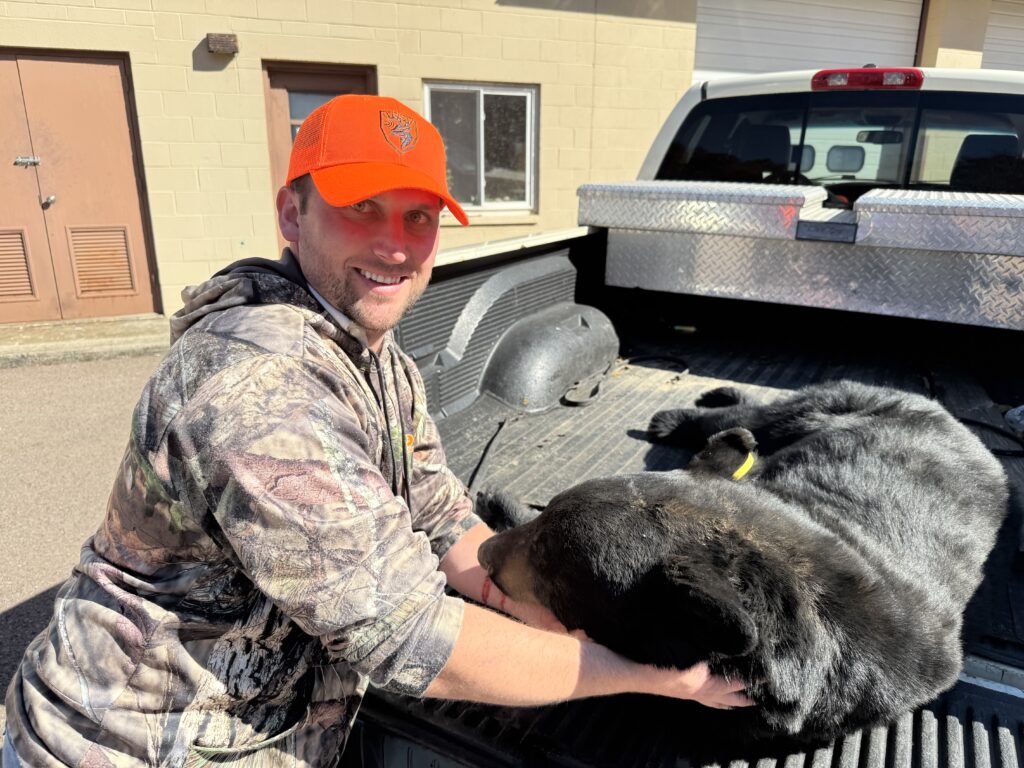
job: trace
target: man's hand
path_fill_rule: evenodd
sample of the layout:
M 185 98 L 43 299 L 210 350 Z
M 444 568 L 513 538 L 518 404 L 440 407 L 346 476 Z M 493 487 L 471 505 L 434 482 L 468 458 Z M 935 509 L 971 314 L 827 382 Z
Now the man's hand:
M 669 669 L 650 666 L 646 667 L 650 676 L 650 688 L 643 692 L 675 698 L 692 700 L 709 707 L 719 709 L 728 709 L 751 706 L 755 703 L 744 695 L 744 684 L 740 681 L 712 675 L 707 665 L 703 662 L 685 670 Z

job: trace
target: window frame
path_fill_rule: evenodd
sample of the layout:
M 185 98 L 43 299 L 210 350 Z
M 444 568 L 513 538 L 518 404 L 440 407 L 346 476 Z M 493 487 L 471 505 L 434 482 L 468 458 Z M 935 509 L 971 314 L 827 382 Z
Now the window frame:
M 424 82 L 424 110 L 426 119 L 433 123 L 431 96 L 433 90 L 476 92 L 479 118 L 477 125 L 477 144 L 478 180 L 482 203 L 475 205 L 458 201 L 467 213 L 534 213 L 538 211 L 539 127 L 538 111 L 539 85 L 515 85 L 477 82 L 432 80 Z M 503 95 L 526 96 L 526 142 L 525 185 L 526 201 L 488 202 L 486 194 L 484 116 L 483 100 L 486 95 Z

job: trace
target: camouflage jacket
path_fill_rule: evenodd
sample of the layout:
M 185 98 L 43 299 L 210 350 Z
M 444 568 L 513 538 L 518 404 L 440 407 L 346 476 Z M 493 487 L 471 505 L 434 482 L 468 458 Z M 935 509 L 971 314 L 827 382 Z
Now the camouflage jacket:
M 260 273 L 229 272 L 185 292 L 188 303 L 171 324 L 184 331 L 145 388 L 133 417 L 131 436 L 100 529 L 83 547 L 80 562 L 57 595 L 53 619 L 28 649 L 7 693 L 7 727 L 22 764 L 92 766 L 276 765 L 321 766 L 336 762 L 368 681 L 392 691 L 420 696 L 446 663 L 461 625 L 463 603 L 444 594 L 445 579 L 437 563 L 459 536 L 478 521 L 463 485 L 447 469 L 435 425 L 426 411 L 424 387 L 416 369 L 388 334 L 379 359 L 340 328 L 303 288 L 271 271 Z

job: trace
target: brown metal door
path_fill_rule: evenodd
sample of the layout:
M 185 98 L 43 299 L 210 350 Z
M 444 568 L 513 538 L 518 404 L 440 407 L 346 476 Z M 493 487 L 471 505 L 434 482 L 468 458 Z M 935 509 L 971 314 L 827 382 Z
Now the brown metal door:
M 11 204 L 0 227 L 0 321 L 107 316 L 153 312 L 154 294 L 142 218 L 137 157 L 127 110 L 124 63 L 121 59 L 8 55 L 0 59 L 0 96 L 11 109 L 0 110 L 0 137 L 7 139 L 0 146 L 32 158 L 17 166 L 13 157 L 1 163 L 5 181 L 14 168 L 17 184 L 3 189 L 4 201 Z M 45 305 L 44 282 L 50 287 L 50 303 Z M 30 282 L 33 300 L 21 296 Z M 31 135 L 31 147 L 17 148 Z
M 0 56 L 0 133 L 0 322 L 51 320 L 61 318 L 42 209 L 40 203 L 35 156 L 25 112 L 17 60 L 11 56 Z
M 136 171 L 135 147 L 128 119 L 123 61 L 116 59 L 22 57 L 18 60 L 26 111 L 36 154 L 41 160 L 37 170 L 52 261 L 63 318 L 76 318 L 152 312 L 154 307 Z

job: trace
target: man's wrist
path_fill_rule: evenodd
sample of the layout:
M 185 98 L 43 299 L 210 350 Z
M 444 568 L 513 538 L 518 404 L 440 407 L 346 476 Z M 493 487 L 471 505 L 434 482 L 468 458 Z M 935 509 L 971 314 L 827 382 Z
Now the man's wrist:
M 485 605 L 496 609 L 504 613 L 508 612 L 507 608 L 508 598 L 494 583 L 490 576 L 486 574 L 481 589 L 481 602 Z
M 630 660 L 599 644 L 582 641 L 580 646 L 581 676 L 585 685 L 588 677 L 595 690 L 583 692 L 585 696 L 613 695 L 627 693 L 649 693 L 648 673 L 644 666 Z

